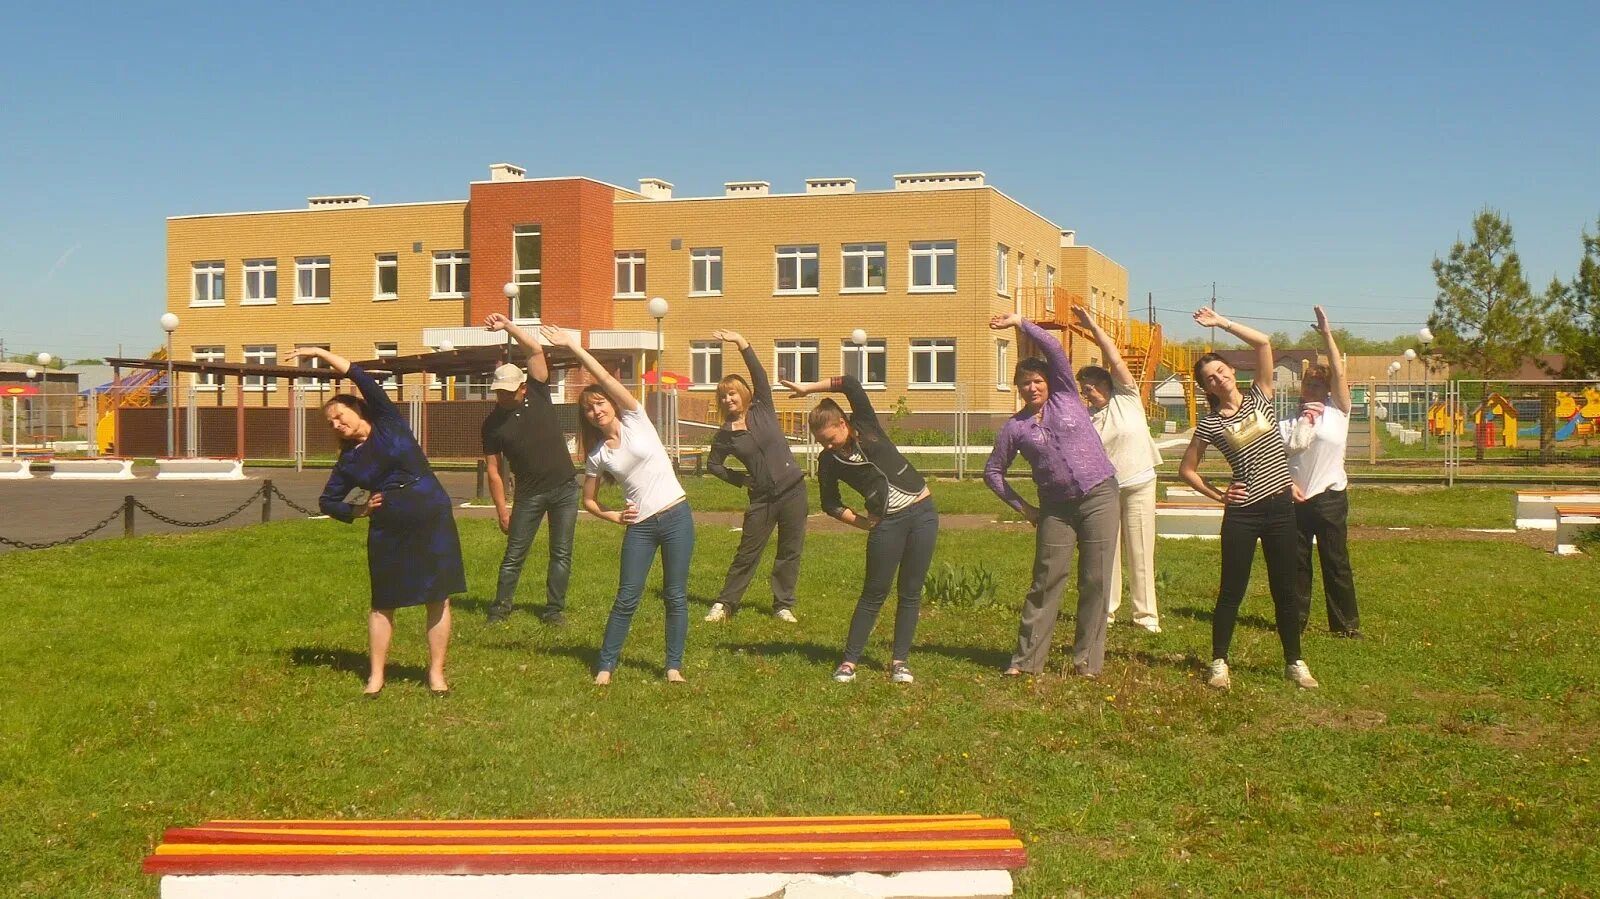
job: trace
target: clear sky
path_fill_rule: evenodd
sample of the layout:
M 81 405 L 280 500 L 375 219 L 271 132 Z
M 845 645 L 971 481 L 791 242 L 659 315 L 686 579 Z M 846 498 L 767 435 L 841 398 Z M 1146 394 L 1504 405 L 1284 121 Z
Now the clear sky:
M 536 176 L 585 175 L 624 185 L 660 176 L 682 195 L 718 195 L 725 180 L 770 180 L 775 191 L 800 191 L 804 177 L 854 176 L 863 189 L 888 189 L 893 172 L 983 169 L 991 183 L 1129 267 L 1133 305 L 1190 311 L 1216 287 L 1223 313 L 1298 335 L 1318 301 L 1358 333 L 1384 337 L 1416 329 L 1432 306 L 1430 265 L 1487 205 L 1509 216 L 1534 287 L 1575 269 L 1581 231 L 1600 220 L 1600 12 L 1593 3 L 1139 4 L 607 3 L 11 4 L 0 30 L 0 222 L 0 332 L 8 351 L 44 349 L 68 357 L 145 353 L 160 344 L 167 215 L 301 207 L 308 195 L 363 192 L 379 203 L 461 198 L 493 161 L 514 161 Z M 1157 313 L 1181 337 L 1198 332 L 1180 313 Z

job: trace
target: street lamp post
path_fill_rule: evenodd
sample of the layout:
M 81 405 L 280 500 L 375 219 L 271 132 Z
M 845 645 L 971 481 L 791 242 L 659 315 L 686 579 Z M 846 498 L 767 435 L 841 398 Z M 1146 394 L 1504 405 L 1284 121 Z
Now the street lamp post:
M 1416 350 L 1407 347 L 1403 354 L 1406 361 L 1406 365 L 1408 408 L 1408 419 L 1414 426 L 1415 420 L 1413 396 L 1414 380 L 1412 372 L 1412 363 L 1417 357 Z
M 28 380 L 32 381 L 40 377 L 37 369 L 30 367 L 24 372 Z M 30 413 L 29 420 L 31 433 L 32 421 L 32 402 L 30 399 Z M 13 440 L 15 445 L 16 441 L 15 430 L 15 420 L 13 426 L 14 435 Z
M 1435 337 L 1428 326 L 1424 326 L 1418 330 L 1418 338 L 1421 343 L 1424 368 L 1424 411 L 1423 446 L 1425 451 L 1428 447 L 1431 424 L 1426 418 L 1431 412 L 1430 369 L 1431 358 L 1428 354 L 1430 345 Z M 1449 420 L 1449 410 L 1446 410 L 1446 419 Z
M 1401 367 L 1399 361 L 1397 360 L 1391 362 L 1387 369 L 1387 373 L 1389 378 L 1389 387 L 1388 398 L 1391 409 L 1389 420 L 1395 422 L 1392 407 L 1395 401 L 1395 397 L 1397 376 Z
M 179 327 L 179 318 L 175 313 L 167 312 L 162 315 L 159 320 L 160 325 L 166 333 L 166 397 L 168 410 L 167 423 L 166 456 L 171 459 L 174 455 L 174 448 L 176 441 L 175 392 L 173 360 L 173 332 Z
M 663 320 L 669 310 L 668 302 L 662 297 L 658 296 L 650 299 L 647 304 L 647 311 L 656 320 L 657 342 L 656 372 L 657 376 L 657 396 L 660 397 L 663 385 L 664 365 L 664 347 L 662 335 Z M 665 418 L 665 411 L 658 402 L 657 416 L 659 421 Z M 661 426 L 665 426 L 666 422 L 662 421 Z
M 40 394 L 44 431 L 44 448 L 49 449 L 49 421 L 48 398 L 48 373 L 50 364 L 53 360 L 52 354 L 46 352 L 37 353 L 36 360 L 41 370 L 41 390 Z

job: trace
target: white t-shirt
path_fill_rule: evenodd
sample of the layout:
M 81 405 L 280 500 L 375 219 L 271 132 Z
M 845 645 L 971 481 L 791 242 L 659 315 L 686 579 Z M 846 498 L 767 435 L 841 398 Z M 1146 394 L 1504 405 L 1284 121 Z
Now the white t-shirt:
M 611 449 L 604 440 L 592 448 L 586 460 L 586 475 L 593 478 L 608 473 L 621 485 L 627 501 L 633 503 L 637 510 L 637 521 L 643 521 L 685 496 L 671 460 L 650 421 L 641 408 L 622 412 L 619 418 L 621 429 L 618 446 Z
M 1091 412 L 1091 419 L 1107 454 L 1114 467 L 1119 488 L 1140 486 L 1155 479 L 1155 467 L 1163 461 L 1150 433 L 1138 388 L 1116 383 L 1106 407 Z
M 1349 419 L 1347 415 L 1330 403 L 1326 403 L 1322 414 L 1319 418 L 1304 449 L 1297 451 L 1290 449 L 1288 459 L 1291 477 L 1307 499 L 1329 490 L 1344 490 L 1349 486 L 1344 463 L 1348 439 Z M 1297 417 L 1280 421 L 1280 429 L 1286 442 L 1292 439 Z

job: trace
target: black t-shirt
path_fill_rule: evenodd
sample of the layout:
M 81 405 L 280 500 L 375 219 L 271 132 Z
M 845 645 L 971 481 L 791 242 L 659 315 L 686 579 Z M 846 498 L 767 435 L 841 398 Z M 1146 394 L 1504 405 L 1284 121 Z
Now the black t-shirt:
M 545 492 L 574 480 L 575 470 L 563 431 L 559 426 L 547 384 L 529 377 L 523 403 L 510 409 L 497 406 L 483 422 L 482 441 L 484 455 L 504 454 L 516 479 L 516 492 Z

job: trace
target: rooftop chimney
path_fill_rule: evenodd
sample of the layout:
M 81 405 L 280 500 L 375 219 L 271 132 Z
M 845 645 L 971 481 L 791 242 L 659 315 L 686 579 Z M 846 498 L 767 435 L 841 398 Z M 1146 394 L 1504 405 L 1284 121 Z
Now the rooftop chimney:
M 731 181 L 725 183 L 725 197 L 740 197 L 765 196 L 769 195 L 770 185 L 768 181 Z
M 1062 230 L 1060 233 L 1060 247 L 1071 247 L 1075 246 L 1075 230 Z
M 806 180 L 806 194 L 846 194 L 855 192 L 856 181 L 852 178 L 815 178 Z
M 673 183 L 656 178 L 641 178 L 639 182 L 639 193 L 648 199 L 655 200 L 668 200 L 672 198 Z
M 962 172 L 894 174 L 894 183 L 896 191 L 938 190 L 979 187 L 984 186 L 984 173 L 980 171 Z
M 526 171 L 523 167 L 508 163 L 497 163 L 489 165 L 490 182 L 521 181 L 525 179 Z
M 307 201 L 309 209 L 318 209 L 356 207 L 367 207 L 370 202 L 370 197 L 363 195 L 338 195 L 336 196 L 322 196 L 308 197 Z

